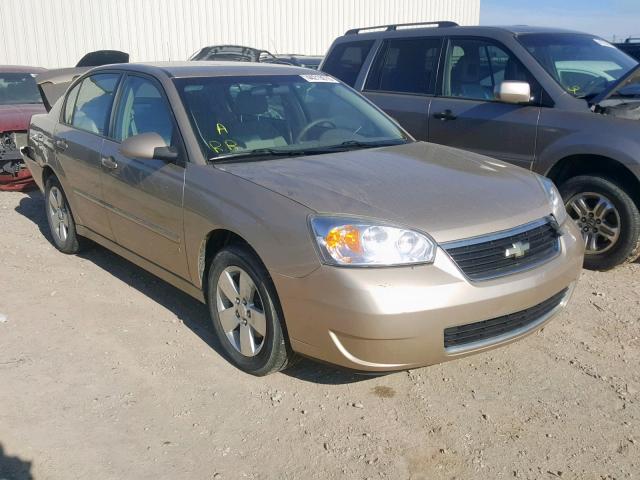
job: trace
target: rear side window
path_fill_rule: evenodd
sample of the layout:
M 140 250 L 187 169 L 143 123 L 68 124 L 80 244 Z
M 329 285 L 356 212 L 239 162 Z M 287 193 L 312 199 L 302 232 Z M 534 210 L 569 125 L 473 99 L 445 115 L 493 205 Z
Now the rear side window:
M 67 96 L 65 106 L 63 118 L 63 122 L 66 124 L 71 125 L 72 121 L 73 113 L 76 101 L 81 84 L 80 83 L 73 87 Z
M 114 96 L 120 74 L 107 73 L 93 75 L 83 80 L 78 93 L 71 124 L 76 128 L 101 135 L 106 135 Z
M 338 44 L 330 53 L 323 66 L 323 71 L 332 75 L 350 86 L 354 86 L 360 70 L 375 41 L 370 40 L 368 41 L 358 41 Z
M 386 41 L 376 58 L 373 68 L 366 85 L 366 90 L 374 90 L 405 93 L 422 94 L 434 94 L 436 76 L 442 41 L 438 38 L 406 38 Z

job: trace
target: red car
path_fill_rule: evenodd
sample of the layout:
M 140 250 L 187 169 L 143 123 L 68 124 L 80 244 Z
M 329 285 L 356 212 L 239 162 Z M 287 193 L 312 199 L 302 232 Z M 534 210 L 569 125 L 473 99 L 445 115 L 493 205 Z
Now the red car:
M 45 109 L 34 77 L 46 70 L 41 68 L 21 66 L 0 66 L 0 190 L 26 190 L 34 185 L 32 178 L 21 157 L 19 147 L 26 144 L 26 136 L 32 114 L 45 113 Z

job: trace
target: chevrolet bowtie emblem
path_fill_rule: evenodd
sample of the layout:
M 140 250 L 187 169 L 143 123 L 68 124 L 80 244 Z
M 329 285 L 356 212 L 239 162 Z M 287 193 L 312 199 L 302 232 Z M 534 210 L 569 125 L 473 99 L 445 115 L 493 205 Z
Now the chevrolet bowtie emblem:
M 528 252 L 530 248 L 530 244 L 527 242 L 516 242 L 512 244 L 512 247 L 505 249 L 505 258 L 520 258 L 524 256 Z

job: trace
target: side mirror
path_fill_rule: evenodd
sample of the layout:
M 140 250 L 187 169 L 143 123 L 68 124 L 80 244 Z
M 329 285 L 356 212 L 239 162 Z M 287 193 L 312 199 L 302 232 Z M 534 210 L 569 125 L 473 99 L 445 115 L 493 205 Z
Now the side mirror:
M 528 82 L 516 81 L 504 81 L 495 87 L 494 95 L 496 99 L 503 102 L 513 104 L 523 104 L 531 102 L 531 88 Z
M 178 153 L 172 148 L 168 146 L 160 135 L 154 132 L 149 132 L 130 137 L 122 142 L 119 149 L 120 153 L 126 157 L 140 159 L 145 159 L 149 160 L 154 159 L 166 161 L 174 161 L 178 159 Z

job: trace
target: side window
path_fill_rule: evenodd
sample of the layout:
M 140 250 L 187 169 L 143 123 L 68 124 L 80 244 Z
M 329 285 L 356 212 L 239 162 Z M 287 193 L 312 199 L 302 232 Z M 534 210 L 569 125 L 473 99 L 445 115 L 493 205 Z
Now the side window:
M 70 125 L 72 122 L 73 112 L 76 102 L 80 87 L 81 84 L 76 84 L 67 96 L 65 106 L 63 117 L 63 123 Z
M 450 42 L 445 63 L 443 90 L 444 96 L 491 101 L 495 99 L 494 88 L 504 80 L 527 81 L 531 86 L 531 92 L 537 95 L 539 88 L 537 83 L 518 59 L 512 54 L 496 44 L 479 39 L 452 39 Z
M 172 145 L 174 126 L 172 115 L 168 104 L 164 96 L 152 81 L 142 77 L 129 76 L 124 83 L 115 120 L 115 125 L 113 135 L 116 141 L 122 141 L 132 136 L 144 133 L 153 132 L 158 133 L 165 141 L 167 145 Z
M 330 53 L 323 67 L 323 71 L 334 76 L 350 86 L 354 85 L 361 68 L 374 43 L 373 39 L 368 41 L 358 41 L 338 44 Z
M 433 94 L 442 40 L 438 38 L 405 38 L 386 41 L 377 56 L 366 86 L 366 90 L 375 90 L 406 93 L 425 94 Z
M 105 135 L 108 131 L 108 127 L 113 100 L 120 74 L 110 74 L 98 74 L 90 76 L 83 80 L 80 86 L 76 101 L 71 124 L 76 128 L 101 135 Z

